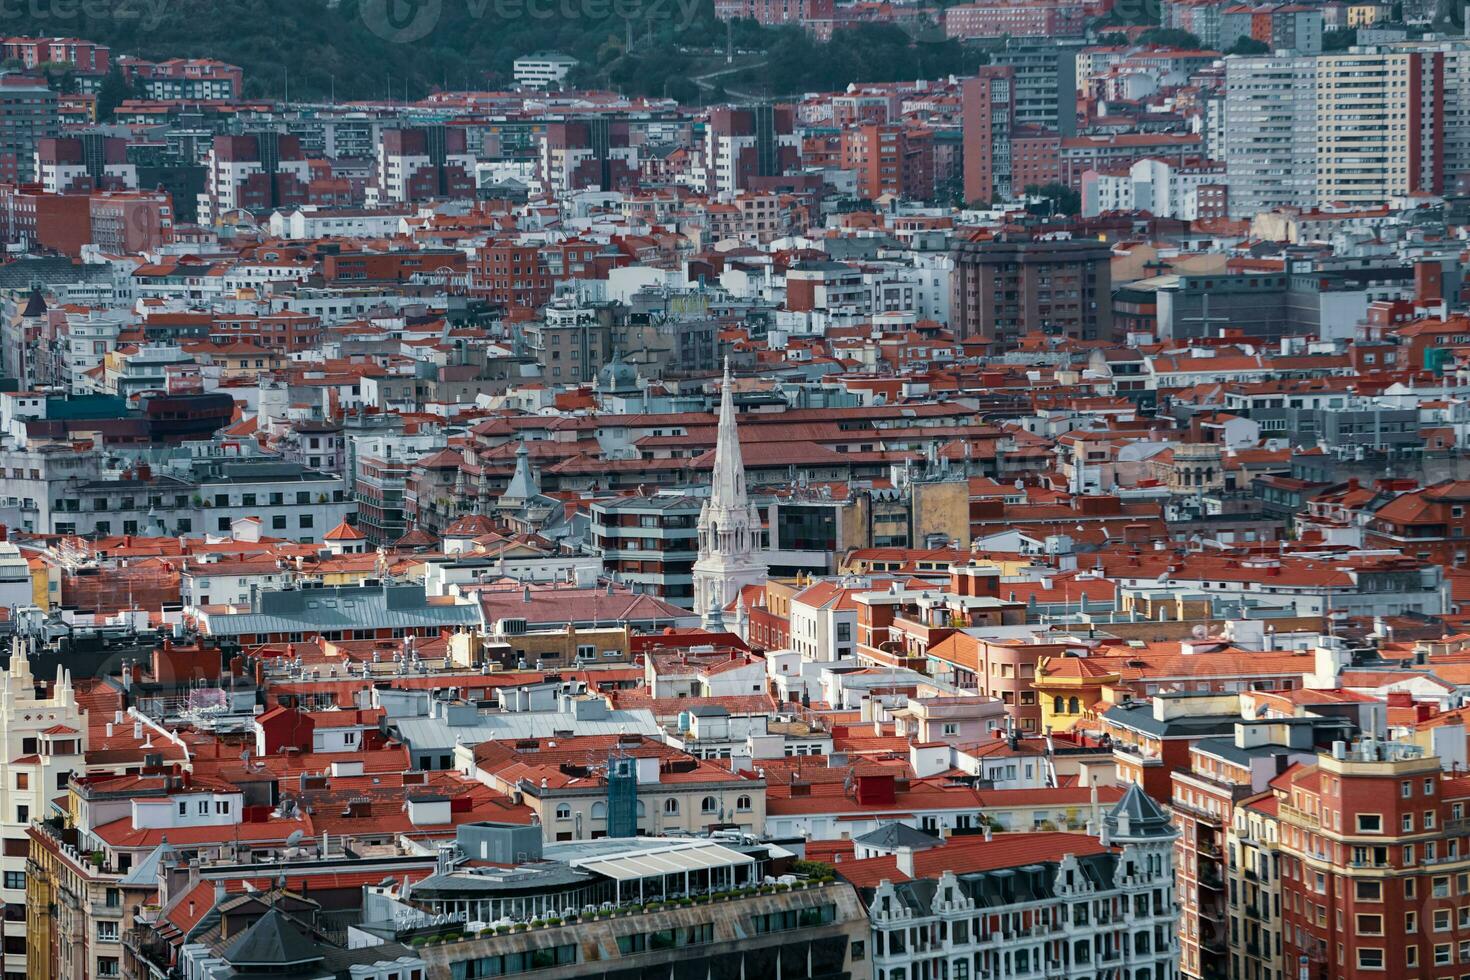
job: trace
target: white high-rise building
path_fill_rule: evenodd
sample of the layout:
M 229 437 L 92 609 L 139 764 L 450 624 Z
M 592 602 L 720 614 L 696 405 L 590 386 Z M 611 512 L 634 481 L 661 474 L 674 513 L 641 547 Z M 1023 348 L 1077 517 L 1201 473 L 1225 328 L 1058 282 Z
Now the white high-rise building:
M 767 579 L 768 565 L 758 550 L 761 521 L 759 509 L 748 500 L 742 456 L 734 414 L 731 377 L 727 360 L 724 375 L 710 498 L 703 505 L 698 523 L 699 554 L 693 568 L 694 612 L 704 615 L 706 629 L 722 629 L 722 611 L 746 585 L 763 583 Z
M 1317 63 L 1314 57 L 1298 55 L 1227 57 L 1222 141 L 1231 216 L 1247 216 L 1280 207 L 1312 208 L 1317 203 Z
M 69 773 L 84 771 L 87 725 L 84 714 L 76 700 L 69 673 L 58 667 L 52 686 L 42 695 L 32 674 L 28 650 L 22 640 L 14 639 L 8 668 L 0 677 L 0 743 L 6 754 L 0 762 L 0 832 L 7 842 L 26 842 L 30 822 L 45 819 L 54 798 L 65 795 Z M 4 963 L 5 977 L 13 977 L 26 967 L 26 942 L 46 943 L 46 936 L 28 935 L 24 909 L 26 901 L 27 849 L 9 844 L 0 858 L 0 899 L 13 914 L 7 915 L 3 929 L 7 952 Z M 105 947 L 97 947 L 97 953 L 106 953 Z

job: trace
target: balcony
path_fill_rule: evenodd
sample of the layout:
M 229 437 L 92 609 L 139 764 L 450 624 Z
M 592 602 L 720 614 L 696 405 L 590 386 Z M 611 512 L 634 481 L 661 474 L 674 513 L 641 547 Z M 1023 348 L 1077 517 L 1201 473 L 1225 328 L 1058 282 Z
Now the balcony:
M 1217 813 L 1213 813 L 1192 804 L 1175 799 L 1169 802 L 1169 807 L 1179 813 L 1187 815 L 1200 822 L 1219 828 L 1223 826 L 1223 817 Z

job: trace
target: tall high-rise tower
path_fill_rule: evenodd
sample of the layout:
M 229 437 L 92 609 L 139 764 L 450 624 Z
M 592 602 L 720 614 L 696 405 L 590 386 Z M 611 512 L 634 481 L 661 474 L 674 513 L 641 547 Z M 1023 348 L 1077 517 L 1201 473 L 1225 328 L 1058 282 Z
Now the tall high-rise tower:
M 748 500 L 743 463 L 734 412 L 731 379 L 727 360 L 723 381 L 717 439 L 710 497 L 703 505 L 699 520 L 699 556 L 693 567 L 694 610 L 705 617 L 705 628 L 722 628 L 720 612 L 746 585 L 764 583 L 769 567 L 757 552 L 761 523 L 759 510 Z

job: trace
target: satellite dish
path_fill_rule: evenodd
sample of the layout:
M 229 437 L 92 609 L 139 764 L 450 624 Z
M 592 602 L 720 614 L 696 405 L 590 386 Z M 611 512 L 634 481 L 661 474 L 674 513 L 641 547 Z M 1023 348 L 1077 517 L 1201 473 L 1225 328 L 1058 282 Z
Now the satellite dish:
M 288 848 L 294 846 L 301 840 L 304 835 L 303 831 L 298 829 L 292 832 L 286 839 L 285 844 Z

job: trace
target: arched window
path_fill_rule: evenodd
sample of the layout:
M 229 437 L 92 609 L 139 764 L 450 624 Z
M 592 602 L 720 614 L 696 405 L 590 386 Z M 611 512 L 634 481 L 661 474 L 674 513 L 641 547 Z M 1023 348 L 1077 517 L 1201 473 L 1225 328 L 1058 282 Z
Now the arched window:
M 555 811 L 556 819 L 561 820 L 571 819 L 572 814 L 571 807 L 564 803 L 558 805 Z
M 701 802 L 701 812 L 705 814 L 711 814 L 717 812 L 718 808 L 718 803 L 715 797 L 711 796 L 705 796 Z
M 742 795 L 737 798 L 736 807 L 737 811 L 749 811 L 752 807 L 751 798 L 747 795 Z
M 636 814 L 639 819 L 646 817 L 646 805 L 642 799 L 636 801 L 637 804 L 636 809 Z
M 592 819 L 597 820 L 606 819 L 607 813 L 607 805 L 603 802 L 599 801 L 592 804 L 591 811 L 591 815 Z
M 1065 703 L 1064 698 L 1060 696 L 1056 696 L 1054 699 L 1054 704 L 1053 709 L 1055 713 L 1063 713 L 1065 710 Z
M 664 801 L 663 808 L 664 814 L 670 816 L 677 816 L 679 813 L 679 801 L 675 798 L 668 798 Z
M 1079 713 L 1080 707 L 1078 698 L 1072 697 L 1069 701 L 1068 713 L 1073 714 Z

